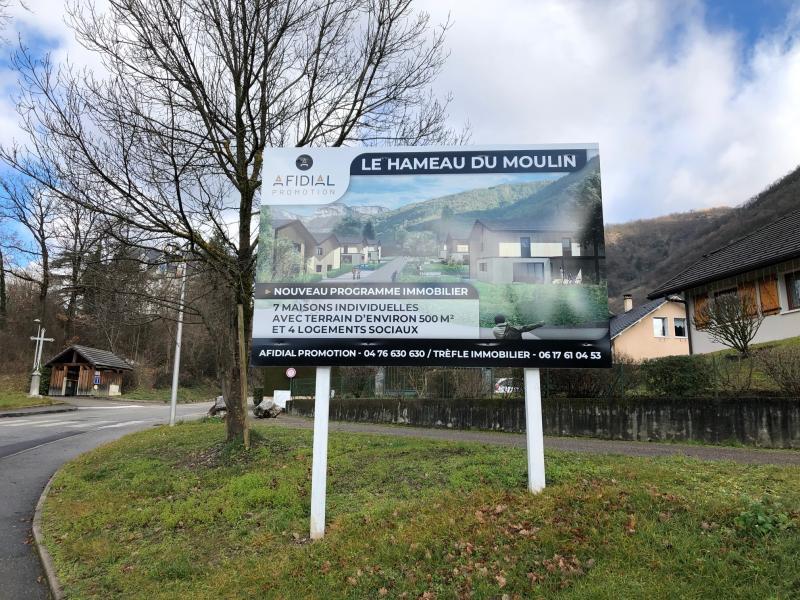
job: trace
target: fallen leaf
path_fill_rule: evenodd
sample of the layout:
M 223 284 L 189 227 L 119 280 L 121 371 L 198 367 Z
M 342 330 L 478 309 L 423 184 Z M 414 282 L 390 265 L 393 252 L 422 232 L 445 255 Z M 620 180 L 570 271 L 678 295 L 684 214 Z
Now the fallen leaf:
M 502 574 L 499 574 L 495 576 L 495 580 L 497 581 L 499 587 L 501 588 L 505 587 L 505 586 L 507 582 L 505 578 Z

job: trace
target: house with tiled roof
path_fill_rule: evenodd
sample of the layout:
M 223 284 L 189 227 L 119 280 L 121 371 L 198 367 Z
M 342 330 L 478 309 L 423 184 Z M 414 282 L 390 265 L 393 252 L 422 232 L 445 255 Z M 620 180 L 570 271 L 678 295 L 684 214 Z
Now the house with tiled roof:
M 612 348 L 615 357 L 627 356 L 638 361 L 672 355 L 689 355 L 689 350 L 686 313 L 683 301 L 675 297 L 662 297 L 634 307 L 631 295 L 626 294 L 624 298 L 624 312 L 609 319 Z
M 730 294 L 747 295 L 754 298 L 758 310 L 765 318 L 752 343 L 775 341 L 800 335 L 800 210 L 796 210 L 746 236 L 705 254 L 697 261 L 649 294 L 648 298 L 656 298 L 671 294 L 682 294 L 687 304 L 687 311 L 690 316 L 689 339 L 692 353 L 705 353 L 719 350 L 724 347 L 713 340 L 702 328 L 702 311 L 707 303 L 717 297 Z

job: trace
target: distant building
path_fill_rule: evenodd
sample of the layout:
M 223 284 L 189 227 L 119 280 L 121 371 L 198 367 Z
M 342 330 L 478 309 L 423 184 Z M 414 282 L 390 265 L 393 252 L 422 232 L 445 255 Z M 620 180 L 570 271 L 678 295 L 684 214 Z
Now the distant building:
M 689 355 L 688 326 L 685 305 L 680 299 L 662 297 L 634 308 L 631 295 L 625 295 L 624 313 L 615 316 L 610 320 L 611 344 L 615 356 L 625 355 L 638 361 L 653 358 L 674 355 Z
M 122 394 L 122 373 L 133 369 L 123 359 L 108 351 L 79 345 L 74 345 L 63 350 L 44 365 L 51 368 L 49 396 L 116 396 Z
M 710 252 L 652 292 L 650 298 L 672 294 L 683 294 L 690 315 L 689 340 L 692 353 L 705 353 L 719 350 L 725 347 L 715 342 L 702 328 L 702 311 L 708 300 L 727 294 L 751 294 L 756 299 L 757 309 L 765 318 L 753 341 L 759 343 L 800 336 L 800 209 L 723 247 Z
M 528 223 L 521 219 L 512 221 L 492 221 L 480 219 L 475 222 L 468 238 L 470 278 L 495 284 L 518 282 L 530 283 L 579 282 L 590 279 L 594 271 L 595 258 L 590 244 L 581 243 L 578 232 L 544 227 L 533 222 Z

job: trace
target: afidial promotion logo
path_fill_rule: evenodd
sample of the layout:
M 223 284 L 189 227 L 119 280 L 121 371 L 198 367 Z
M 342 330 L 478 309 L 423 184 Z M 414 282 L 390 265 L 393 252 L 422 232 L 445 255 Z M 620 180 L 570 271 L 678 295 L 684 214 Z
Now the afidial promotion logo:
M 335 185 L 330 174 L 310 174 L 295 174 L 277 175 L 272 185 L 272 195 L 314 196 L 333 195 Z M 313 160 L 311 156 L 304 154 L 297 157 L 295 164 L 299 171 L 309 171 L 313 166 Z

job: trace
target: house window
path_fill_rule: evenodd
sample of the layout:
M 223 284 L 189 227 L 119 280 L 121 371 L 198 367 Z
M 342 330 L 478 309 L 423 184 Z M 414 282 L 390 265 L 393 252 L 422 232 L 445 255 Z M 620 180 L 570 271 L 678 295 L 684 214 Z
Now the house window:
M 482 272 L 486 272 L 487 270 L 487 263 L 483 262 L 479 263 L 479 270 Z
M 293 242 L 292 241 L 292 246 L 294 251 L 299 253 L 300 251 L 301 253 L 301 245 L 297 243 Z
M 675 337 L 687 337 L 686 322 L 686 318 L 674 318 L 674 333 Z
M 352 256 L 347 254 L 343 255 L 342 256 L 342 263 L 347 264 L 352 264 Z
M 527 258 L 531 258 L 531 237 L 520 237 L 520 257 Z
M 332 264 L 331 266 L 330 264 L 326 266 L 326 271 L 329 272 L 332 270 Z
M 359 253 L 359 251 L 358 247 L 349 246 L 351 247 L 347 247 L 347 253 L 350 254 L 355 254 Z
M 655 337 L 667 337 L 667 317 L 653 317 L 653 332 Z
M 800 309 L 800 271 L 794 271 L 796 272 L 789 273 L 785 275 L 785 279 L 789 310 Z
M 466 253 L 470 250 L 469 249 L 468 245 L 464 244 L 458 244 L 456 247 L 456 252 L 461 253 Z
M 316 271 L 317 273 L 321 273 L 322 271 L 322 265 L 316 265 Z
M 316 251 L 316 255 L 319 256 L 323 256 L 323 248 L 321 247 L 317 247 Z

